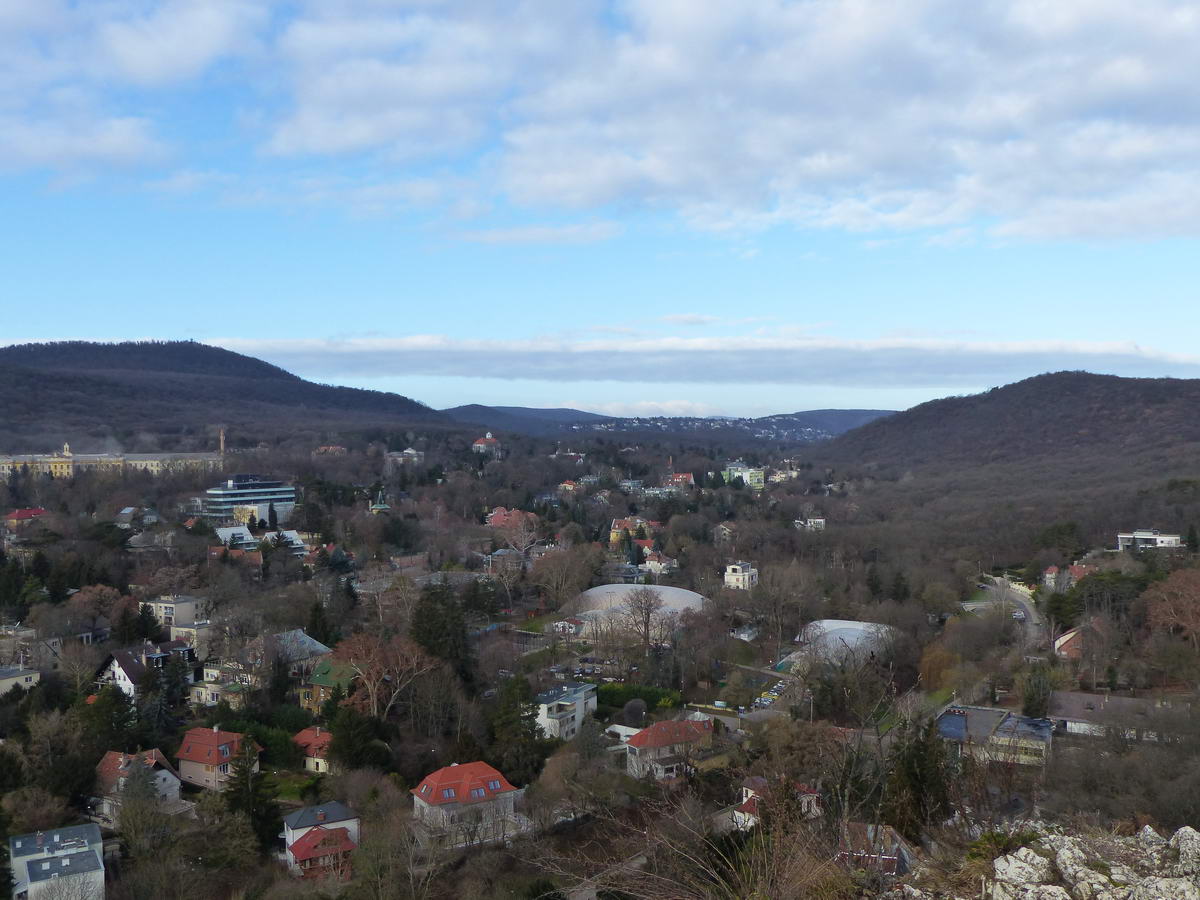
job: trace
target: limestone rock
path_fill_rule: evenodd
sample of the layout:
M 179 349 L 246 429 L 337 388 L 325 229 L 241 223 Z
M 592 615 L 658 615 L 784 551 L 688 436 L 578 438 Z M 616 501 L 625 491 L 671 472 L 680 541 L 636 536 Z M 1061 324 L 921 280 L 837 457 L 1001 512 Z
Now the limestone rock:
M 990 900 L 1071 900 L 1070 896 L 1064 888 L 1054 885 L 1015 885 L 1002 882 L 996 882 L 991 889 Z
M 1129 896 L 1129 900 L 1200 900 L 1200 890 L 1193 881 L 1186 878 L 1153 877 L 1144 880 L 1134 887 Z
M 1042 884 L 1054 879 L 1053 867 L 1050 861 L 1028 848 L 1021 848 L 1012 854 L 998 858 L 994 861 L 995 878 L 1000 881 L 1015 885 L 1030 884 Z
M 1137 836 L 1138 843 L 1144 848 L 1151 849 L 1160 848 L 1166 845 L 1167 841 L 1150 825 L 1145 825 L 1139 832 Z
M 1172 874 L 1176 876 L 1192 876 L 1200 874 L 1200 833 L 1188 826 L 1183 826 L 1170 839 L 1168 843 L 1171 848 L 1177 851 L 1179 858 L 1176 864 L 1172 869 Z

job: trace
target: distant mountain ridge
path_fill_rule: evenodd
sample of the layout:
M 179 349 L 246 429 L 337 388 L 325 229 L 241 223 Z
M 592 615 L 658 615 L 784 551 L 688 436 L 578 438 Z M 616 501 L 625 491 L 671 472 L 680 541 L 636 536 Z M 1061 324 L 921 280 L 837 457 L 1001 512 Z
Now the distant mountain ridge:
M 749 418 L 726 416 L 657 416 L 619 417 L 562 408 L 489 407 L 475 404 L 440 411 L 459 422 L 502 430 L 506 429 L 539 435 L 605 433 L 696 435 L 712 437 L 736 437 L 780 441 L 811 442 L 827 440 L 866 423 L 894 413 L 886 410 L 847 410 L 827 409 Z
M 1200 379 L 1132 378 L 1075 371 L 1067 371 L 1040 375 L 975 395 L 938 399 L 866 424 L 836 438 L 822 449 L 833 461 L 916 466 L 1009 462 L 1038 457 L 1079 456 L 1080 460 L 1133 456 L 1152 451 L 1178 450 L 1183 445 L 1200 443 Z
M 0 452 L 31 452 L 50 449 L 67 440 L 82 439 L 79 448 L 163 437 L 177 449 L 206 449 L 216 423 L 257 439 L 298 430 L 348 430 L 416 424 L 446 427 L 465 426 L 544 437 L 613 433 L 620 434 L 802 442 L 824 441 L 892 412 L 880 410 L 816 410 L 756 418 L 667 416 L 617 417 L 567 408 L 542 409 L 511 406 L 464 405 L 439 412 L 400 394 L 313 383 L 265 361 L 211 345 L 190 341 L 136 341 L 115 343 L 64 341 L 0 347 Z
M 448 421 L 426 406 L 401 395 L 312 383 L 263 361 L 214 346 L 187 341 L 99 343 L 73 341 L 0 347 L 0 451 L 23 452 L 50 447 L 80 435 L 99 441 L 135 434 L 175 434 L 196 442 L 217 422 L 259 434 L 299 427 L 315 429 L 422 422 Z

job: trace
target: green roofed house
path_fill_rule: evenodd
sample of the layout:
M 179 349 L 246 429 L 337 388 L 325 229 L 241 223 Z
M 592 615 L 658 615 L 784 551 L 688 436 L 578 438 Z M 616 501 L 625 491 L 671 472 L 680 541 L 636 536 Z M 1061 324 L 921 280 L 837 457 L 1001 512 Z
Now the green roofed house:
M 331 696 L 335 687 L 341 686 L 344 693 L 348 693 L 355 674 L 350 664 L 342 663 L 326 657 L 317 664 L 307 682 L 299 692 L 300 705 L 314 715 L 319 714 L 322 706 Z

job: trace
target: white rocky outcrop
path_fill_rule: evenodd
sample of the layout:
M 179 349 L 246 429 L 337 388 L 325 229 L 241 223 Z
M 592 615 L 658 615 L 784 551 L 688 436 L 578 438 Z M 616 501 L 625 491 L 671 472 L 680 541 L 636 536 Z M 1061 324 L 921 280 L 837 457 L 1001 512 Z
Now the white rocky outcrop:
M 1029 845 L 992 861 L 993 878 L 986 885 L 981 900 L 1200 900 L 1200 831 L 1183 826 L 1167 840 L 1147 825 L 1134 837 L 1097 836 L 1089 837 L 1046 832 Z M 927 887 L 919 867 L 908 882 L 885 895 L 887 900 L 950 900 L 954 896 Z

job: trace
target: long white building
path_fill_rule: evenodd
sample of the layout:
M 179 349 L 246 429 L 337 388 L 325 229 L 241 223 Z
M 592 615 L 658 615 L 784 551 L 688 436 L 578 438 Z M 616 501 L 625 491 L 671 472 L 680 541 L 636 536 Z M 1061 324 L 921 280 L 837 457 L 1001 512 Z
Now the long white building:
M 208 489 L 202 497 L 196 498 L 199 508 L 198 512 L 204 518 L 217 521 L 248 521 L 250 515 L 254 515 L 256 520 L 269 520 L 269 510 L 273 503 L 278 523 L 282 524 L 288 521 L 296 505 L 296 490 L 294 486 L 279 480 L 251 474 L 235 474 L 221 485 Z

